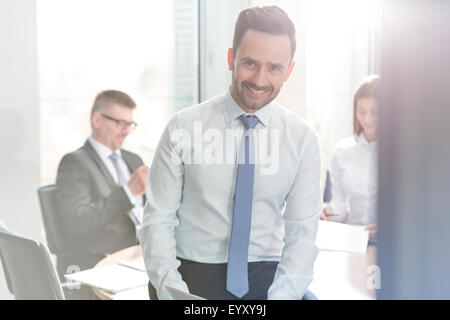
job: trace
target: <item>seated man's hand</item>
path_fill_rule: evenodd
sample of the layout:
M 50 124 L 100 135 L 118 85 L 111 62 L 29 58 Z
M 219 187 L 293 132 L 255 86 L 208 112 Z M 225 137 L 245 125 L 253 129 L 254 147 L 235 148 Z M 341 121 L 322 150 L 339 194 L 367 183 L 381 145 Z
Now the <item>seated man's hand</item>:
M 134 196 L 139 196 L 144 194 L 145 192 L 145 188 L 146 178 L 149 170 L 149 166 L 143 165 L 140 167 L 134 172 L 127 185 L 131 192 Z

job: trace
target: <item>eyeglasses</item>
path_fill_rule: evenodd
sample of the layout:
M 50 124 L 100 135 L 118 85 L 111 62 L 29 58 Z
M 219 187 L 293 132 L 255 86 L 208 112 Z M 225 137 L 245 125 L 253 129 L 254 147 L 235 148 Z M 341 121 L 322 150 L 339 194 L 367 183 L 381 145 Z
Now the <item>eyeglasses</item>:
M 137 126 L 137 123 L 133 121 L 134 122 L 129 122 L 122 120 L 116 119 L 114 118 L 101 113 L 102 116 L 107 119 L 115 122 L 118 127 L 120 127 L 120 129 L 124 130 L 128 128 L 130 128 L 130 130 L 134 130 Z

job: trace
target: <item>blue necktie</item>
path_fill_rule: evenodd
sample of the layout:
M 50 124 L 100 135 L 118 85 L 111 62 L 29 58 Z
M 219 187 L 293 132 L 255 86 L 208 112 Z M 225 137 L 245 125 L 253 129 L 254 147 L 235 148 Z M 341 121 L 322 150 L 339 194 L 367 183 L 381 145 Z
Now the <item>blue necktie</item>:
M 123 172 L 120 167 L 118 161 L 118 157 L 117 153 L 113 152 L 109 157 L 112 161 L 118 177 L 118 185 L 121 186 L 125 185 L 127 182 L 124 176 Z
M 126 180 L 123 172 L 119 165 L 118 158 L 119 157 L 117 153 L 113 152 L 109 157 L 113 163 L 115 169 L 118 177 L 118 186 L 124 186 L 127 182 L 127 180 Z M 138 227 L 141 223 L 137 217 L 133 209 L 129 212 L 129 216 L 133 222 Z
M 239 161 L 236 180 L 235 195 L 231 234 L 228 254 L 227 275 L 227 290 L 238 298 L 242 298 L 249 290 L 248 277 L 248 249 L 250 234 L 252 207 L 254 178 L 255 157 L 254 152 L 254 146 L 253 129 L 259 121 L 255 116 L 248 117 L 242 116 L 240 118 L 246 128 L 242 141 L 239 156 Z

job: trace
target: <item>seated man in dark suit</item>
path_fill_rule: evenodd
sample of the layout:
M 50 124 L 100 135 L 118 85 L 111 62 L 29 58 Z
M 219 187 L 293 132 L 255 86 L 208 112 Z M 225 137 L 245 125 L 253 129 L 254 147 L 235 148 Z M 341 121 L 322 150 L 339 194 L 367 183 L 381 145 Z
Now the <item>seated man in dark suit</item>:
M 58 209 L 68 244 L 67 254 L 57 257 L 57 265 L 59 274 L 90 268 L 108 254 L 138 244 L 136 233 L 141 224 L 144 204 L 145 179 L 149 169 L 138 155 L 121 149 L 124 140 L 137 124 L 133 120 L 133 114 L 136 104 L 126 93 L 109 89 L 97 95 L 91 113 L 92 135 L 81 148 L 64 156 L 59 165 L 56 184 L 56 190 Z

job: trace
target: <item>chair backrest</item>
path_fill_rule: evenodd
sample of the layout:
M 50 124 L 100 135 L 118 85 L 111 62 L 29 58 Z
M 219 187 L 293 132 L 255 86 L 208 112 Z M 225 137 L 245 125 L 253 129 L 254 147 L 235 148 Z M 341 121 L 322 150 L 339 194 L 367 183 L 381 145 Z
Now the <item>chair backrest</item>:
M 65 299 L 63 291 L 54 265 L 51 259 L 50 254 L 46 246 L 39 242 L 19 235 L 15 233 L 0 229 L 0 250 L 2 258 L 2 262 L 11 291 L 17 300 L 31 299 L 48 300 L 61 300 Z
M 330 175 L 328 171 L 327 172 L 325 185 L 323 201 L 324 203 L 328 203 L 330 202 L 332 198 L 331 189 L 331 184 Z
M 51 252 L 58 255 L 67 252 L 67 240 L 64 234 L 64 230 L 60 215 L 59 216 L 56 201 L 56 195 L 55 193 L 56 189 L 55 185 L 47 185 L 49 186 L 40 187 L 38 190 L 38 194 L 40 202 L 44 225 L 46 233 L 47 243 L 49 248 Z
M 6 264 L 2 255 L 1 250 L 0 249 L 0 263 L 2 264 L 3 268 L 3 272 L 7 283 L 8 289 L 11 294 L 13 294 L 13 290 L 9 275 L 8 271 L 6 268 Z M 8 232 L 12 233 L 12 232 L 0 219 L 0 232 Z

